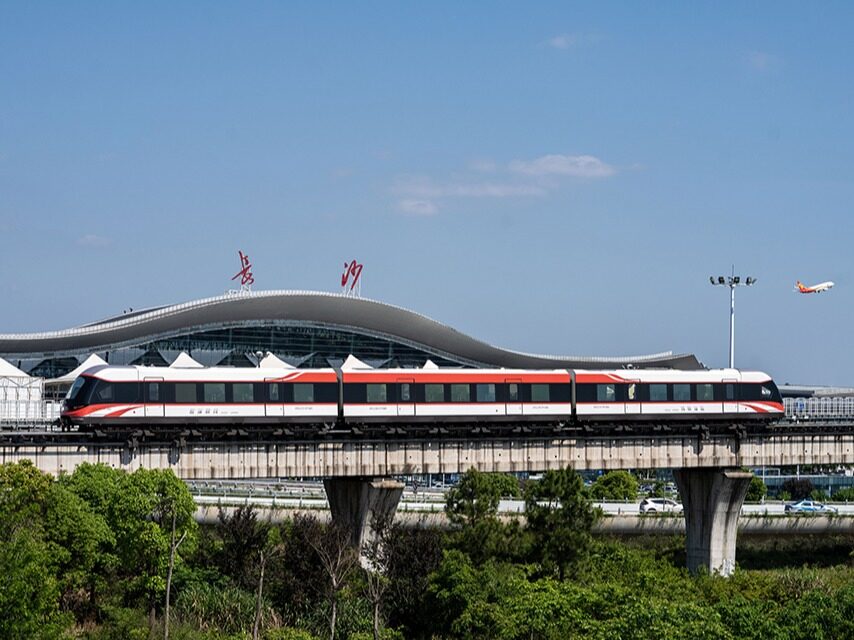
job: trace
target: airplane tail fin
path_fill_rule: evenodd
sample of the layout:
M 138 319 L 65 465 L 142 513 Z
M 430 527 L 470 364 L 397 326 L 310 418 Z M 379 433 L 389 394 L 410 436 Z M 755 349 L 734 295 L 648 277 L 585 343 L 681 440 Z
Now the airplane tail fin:
M 801 281 L 797 280 L 796 282 L 796 286 L 798 289 L 799 290 L 803 291 L 806 287 L 803 285 Z

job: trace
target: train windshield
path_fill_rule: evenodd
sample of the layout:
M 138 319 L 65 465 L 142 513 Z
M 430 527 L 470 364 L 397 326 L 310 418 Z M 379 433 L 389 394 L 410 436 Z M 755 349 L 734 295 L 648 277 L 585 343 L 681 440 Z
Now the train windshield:
M 78 396 L 80 391 L 86 383 L 86 378 L 79 376 L 74 382 L 67 393 L 65 398 L 68 400 L 74 400 Z
M 782 403 L 783 401 L 778 388 L 772 380 L 763 384 L 761 391 L 762 399 L 773 402 Z

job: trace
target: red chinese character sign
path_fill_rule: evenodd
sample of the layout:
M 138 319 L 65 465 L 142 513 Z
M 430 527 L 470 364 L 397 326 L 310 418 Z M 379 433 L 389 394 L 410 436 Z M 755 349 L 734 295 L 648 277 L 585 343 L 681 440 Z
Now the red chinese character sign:
M 341 285 L 344 295 L 350 295 L 361 296 L 361 275 L 363 268 L 363 264 L 358 263 L 354 258 L 353 262 L 344 262 L 344 271 L 341 278 Z
M 241 292 L 250 292 L 252 284 L 255 282 L 254 277 L 251 271 L 252 267 L 249 256 L 240 251 L 239 250 L 239 255 L 241 270 L 230 279 L 233 280 L 240 278 Z

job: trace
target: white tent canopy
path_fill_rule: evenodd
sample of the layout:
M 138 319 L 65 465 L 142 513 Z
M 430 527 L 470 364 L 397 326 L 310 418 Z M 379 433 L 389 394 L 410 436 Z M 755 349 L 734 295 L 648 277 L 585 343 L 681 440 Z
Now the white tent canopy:
M 423 366 L 423 369 L 427 369 L 430 370 L 435 369 L 439 369 L 439 368 L 432 360 L 428 359 Z
M 78 376 L 90 368 L 100 365 L 107 365 L 106 361 L 104 360 L 96 354 L 91 354 L 85 361 L 76 368 L 63 376 L 53 379 L 47 380 L 45 384 L 52 385 L 59 385 L 73 382 Z
M 0 421 L 39 420 L 42 416 L 43 380 L 32 377 L 6 361 L 0 358 Z
M 341 366 L 341 370 L 360 369 L 370 369 L 374 368 L 360 360 L 351 354 L 350 354 Z
M 295 367 L 287 363 L 268 351 L 265 357 L 260 362 L 258 366 L 261 368 L 290 369 L 295 369 Z
M 0 377 L 19 378 L 29 378 L 30 376 L 0 357 Z
M 203 368 L 205 366 L 196 361 L 183 350 L 169 366 L 169 368 Z

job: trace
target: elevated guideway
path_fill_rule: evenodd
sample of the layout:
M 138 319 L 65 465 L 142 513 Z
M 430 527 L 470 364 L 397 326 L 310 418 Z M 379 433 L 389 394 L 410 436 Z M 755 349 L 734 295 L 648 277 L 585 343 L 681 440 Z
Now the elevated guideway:
M 370 533 L 368 524 L 376 514 L 394 514 L 403 485 L 383 479 L 392 476 L 463 473 L 472 467 L 485 472 L 538 472 L 570 466 L 576 469 L 673 469 L 685 509 L 686 543 L 689 570 L 703 568 L 729 576 L 735 566 L 735 545 L 739 515 L 751 474 L 739 470 L 746 467 L 812 465 L 854 465 L 854 421 L 802 419 L 755 433 L 737 427 L 728 433 L 712 433 L 700 426 L 692 433 L 635 434 L 630 432 L 556 434 L 549 437 L 513 434 L 460 437 L 402 438 L 287 440 L 244 440 L 214 441 L 179 438 L 170 441 L 137 439 L 109 442 L 78 433 L 20 432 L 0 434 L 0 464 L 30 459 L 42 470 L 53 474 L 70 473 L 82 462 L 101 463 L 130 471 L 140 468 L 170 468 L 183 479 L 311 477 L 323 479 L 334 518 L 349 525 L 357 545 Z

